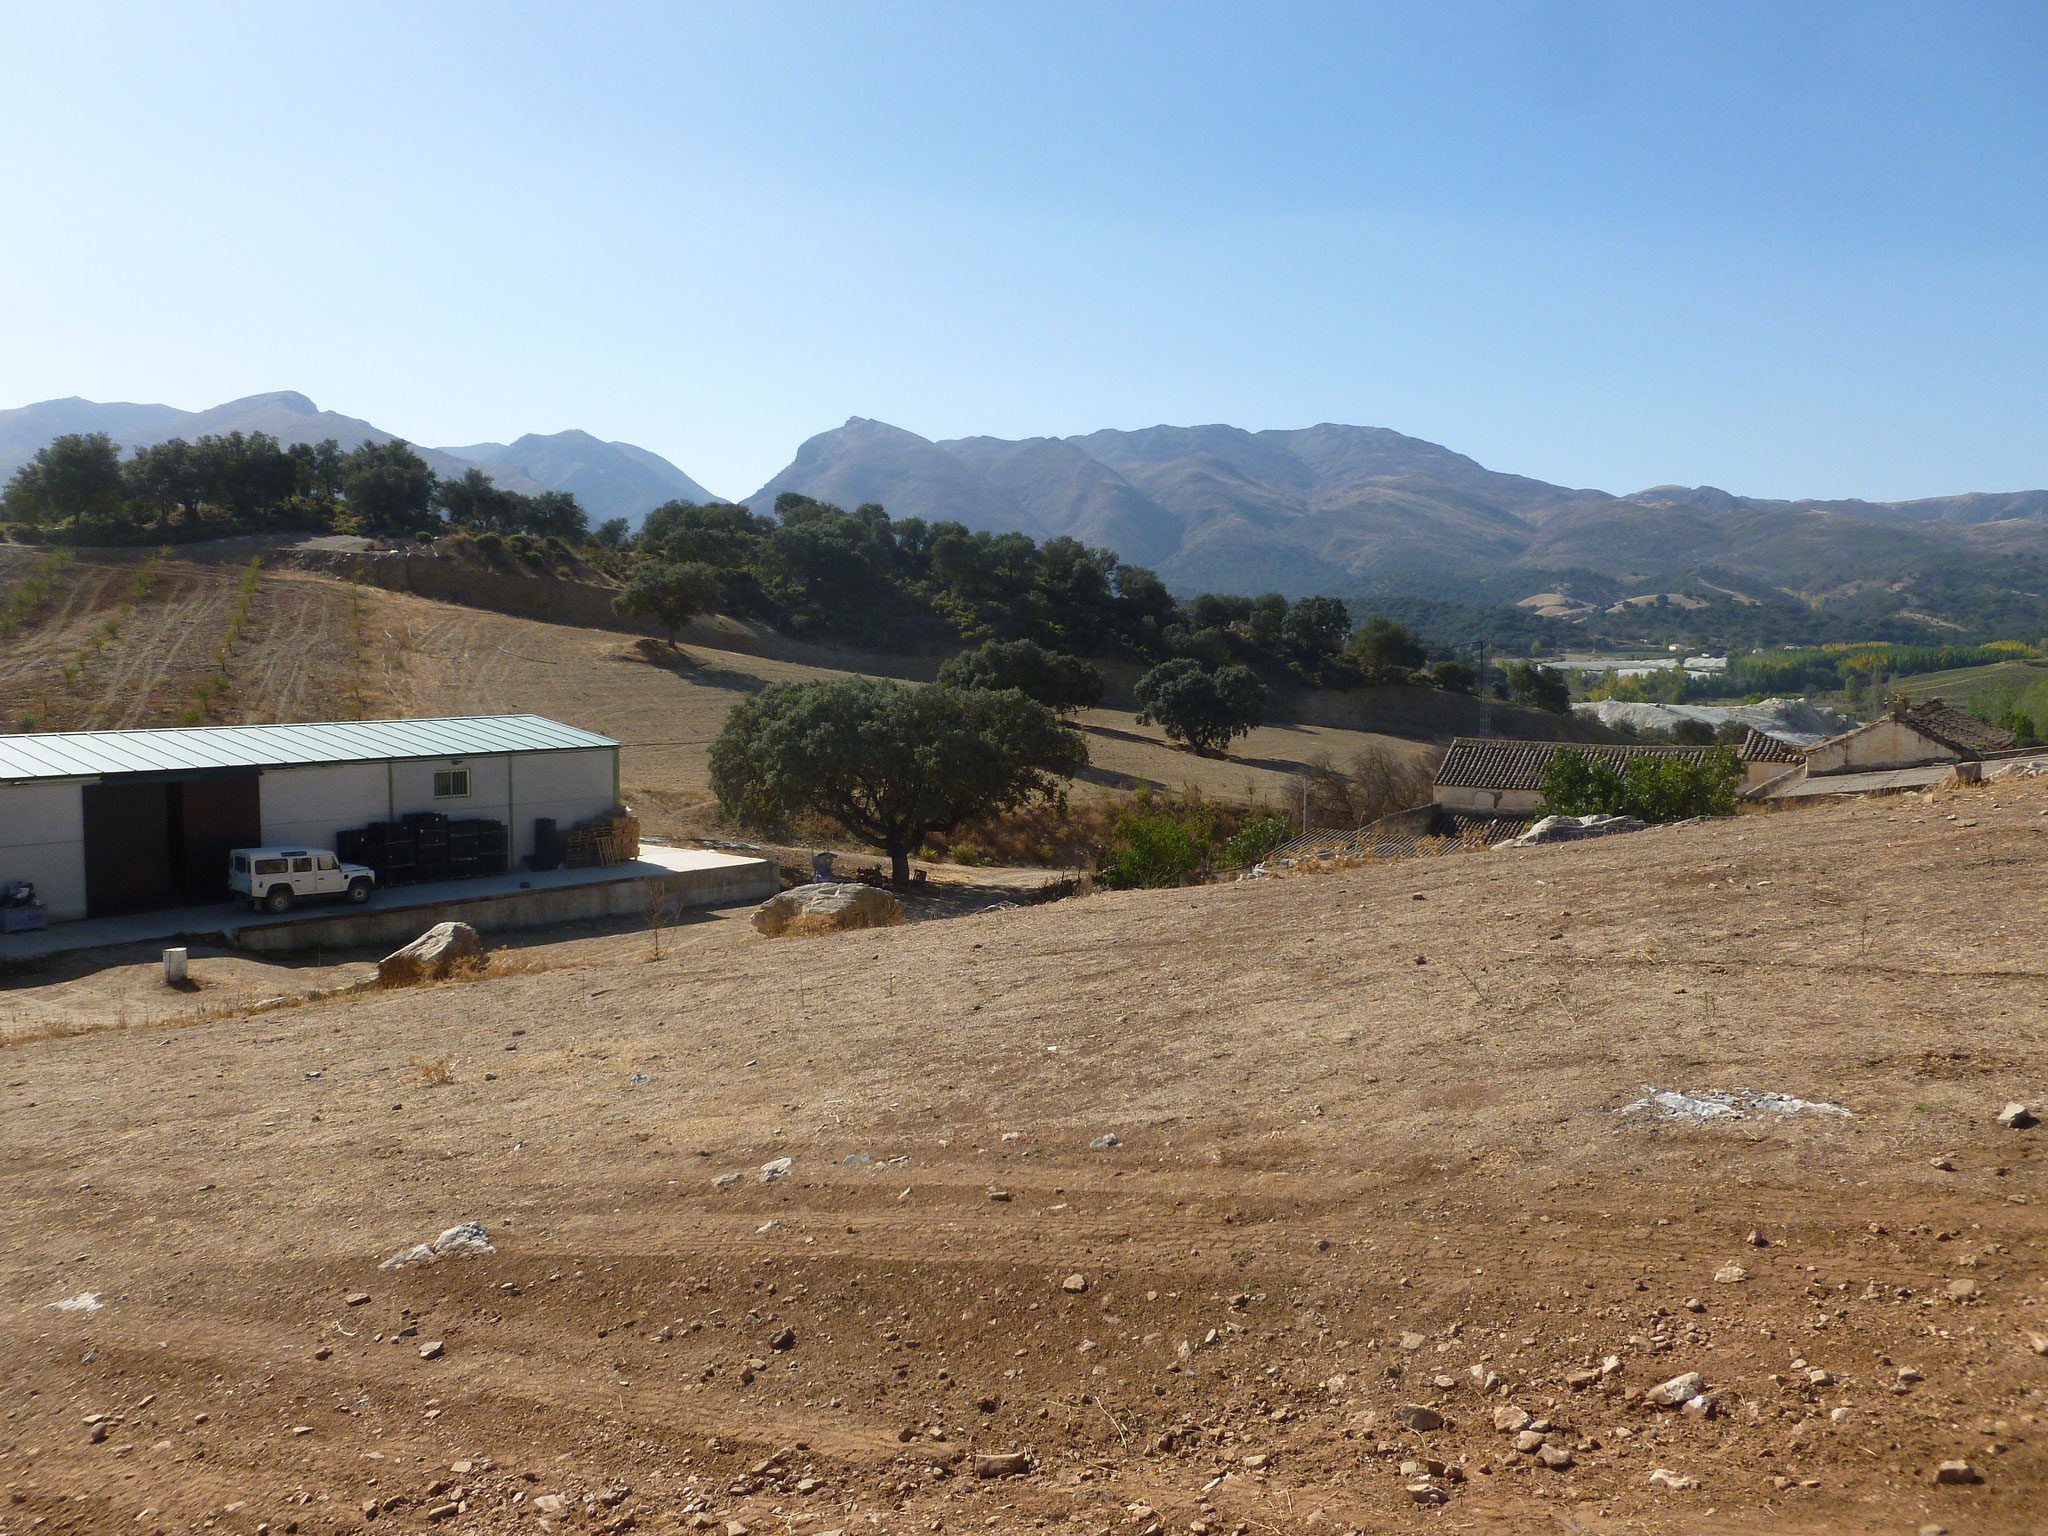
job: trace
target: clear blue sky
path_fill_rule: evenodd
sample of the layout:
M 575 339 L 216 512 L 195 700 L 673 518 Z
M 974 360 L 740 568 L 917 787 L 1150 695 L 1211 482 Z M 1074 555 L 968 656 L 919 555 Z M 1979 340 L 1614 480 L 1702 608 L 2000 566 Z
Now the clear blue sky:
M 742 5 L 88 7 L 0 0 L 9 64 L 0 103 L 0 406 L 65 394 L 198 405 L 285 387 L 429 444 L 577 427 L 657 449 L 721 495 L 746 495 L 811 435 L 858 413 L 937 437 L 1224 421 L 1258 429 L 1330 420 L 1386 426 L 1448 444 L 1494 467 L 1618 491 L 1674 480 L 1754 493 L 1895 496 L 2048 486 L 2048 6 L 1995 5 Z

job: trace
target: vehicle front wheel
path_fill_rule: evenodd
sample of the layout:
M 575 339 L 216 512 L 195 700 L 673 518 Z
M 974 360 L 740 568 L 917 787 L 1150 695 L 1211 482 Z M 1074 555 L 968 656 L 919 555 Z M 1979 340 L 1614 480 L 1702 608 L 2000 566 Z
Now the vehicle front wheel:
M 365 878 L 358 878 L 349 884 L 347 894 L 349 901 L 358 904 L 366 903 L 370 898 L 373 888 L 373 882 Z
M 291 908 L 294 898 L 294 891 L 286 885 L 271 888 L 264 899 L 264 909 L 273 914 L 282 914 Z

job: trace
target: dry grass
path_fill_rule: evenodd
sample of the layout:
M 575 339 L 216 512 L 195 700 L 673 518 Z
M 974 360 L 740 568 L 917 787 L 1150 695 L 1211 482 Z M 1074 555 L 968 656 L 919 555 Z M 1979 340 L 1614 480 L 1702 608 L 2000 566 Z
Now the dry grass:
M 445 1086 L 454 1083 L 453 1059 L 450 1055 L 445 1054 L 425 1062 L 409 1058 L 407 1065 L 414 1070 L 419 1082 L 427 1086 Z

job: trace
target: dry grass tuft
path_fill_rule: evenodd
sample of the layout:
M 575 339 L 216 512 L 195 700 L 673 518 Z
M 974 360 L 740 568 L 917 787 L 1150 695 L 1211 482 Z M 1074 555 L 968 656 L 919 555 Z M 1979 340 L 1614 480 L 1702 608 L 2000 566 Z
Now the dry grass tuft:
M 427 1062 L 409 1059 L 407 1064 L 414 1069 L 420 1082 L 427 1086 L 441 1086 L 451 1084 L 454 1080 L 452 1069 L 452 1057 L 446 1054 Z

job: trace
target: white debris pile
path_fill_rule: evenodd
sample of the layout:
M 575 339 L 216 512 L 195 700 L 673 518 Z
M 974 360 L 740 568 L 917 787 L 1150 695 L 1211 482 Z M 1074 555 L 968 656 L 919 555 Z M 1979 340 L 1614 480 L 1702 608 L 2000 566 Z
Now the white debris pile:
M 491 1253 L 496 1252 L 480 1222 L 470 1221 L 445 1230 L 435 1239 L 394 1255 L 379 1266 L 382 1270 L 435 1262 L 442 1258 L 464 1253 Z
M 1667 730 L 1687 719 L 1715 727 L 1731 722 L 1755 728 L 1793 746 L 1807 746 L 1855 727 L 1856 719 L 1842 712 L 1801 699 L 1771 698 L 1752 704 L 1722 705 L 1677 705 L 1609 700 L 1574 705 L 1574 712 L 1609 726 L 1625 725 L 1637 729 Z
M 1625 816 L 1597 814 L 1583 817 L 1556 815 L 1543 817 L 1517 837 L 1494 845 L 1494 851 L 1563 842 L 1642 830 L 1647 825 L 1642 820 Z
M 100 1310 L 102 1305 L 96 1292 L 86 1291 L 76 1296 L 64 1298 L 47 1304 L 47 1309 L 90 1312 Z
M 1619 1114 L 1646 1114 L 1659 1121 L 1695 1123 L 1722 1118 L 1742 1119 L 1765 1115 L 1787 1116 L 1807 1112 L 1849 1117 L 1852 1113 L 1840 1105 L 1822 1101 L 1810 1101 L 1777 1092 L 1761 1092 L 1747 1088 L 1696 1090 L 1689 1093 L 1658 1090 L 1647 1084 L 1641 1086 L 1641 1097 L 1621 1107 Z

